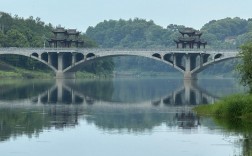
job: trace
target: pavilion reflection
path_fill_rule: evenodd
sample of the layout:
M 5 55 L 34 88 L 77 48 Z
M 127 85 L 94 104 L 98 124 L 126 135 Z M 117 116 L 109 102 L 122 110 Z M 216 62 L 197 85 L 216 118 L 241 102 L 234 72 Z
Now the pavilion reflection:
M 19 85 L 10 85 L 10 87 L 16 86 L 12 89 L 5 88 L 1 93 L 0 98 L 0 140 L 5 140 L 11 137 L 24 134 L 31 135 L 39 133 L 46 129 L 54 128 L 63 129 L 66 127 L 74 127 L 82 121 L 89 123 L 93 123 L 97 128 L 103 131 L 116 131 L 119 133 L 135 133 L 151 131 L 156 127 L 164 124 L 167 128 L 171 128 L 175 127 L 188 130 L 195 129 L 200 125 L 210 127 L 213 125 L 212 121 L 205 121 L 197 117 L 191 110 L 192 106 L 204 103 L 210 103 L 219 98 L 218 95 L 213 95 L 206 90 L 200 88 L 196 83 L 162 79 L 162 80 L 151 79 L 149 80 L 113 80 L 99 81 L 95 80 L 85 81 L 65 81 L 47 82 L 40 84 L 40 82 L 21 83 L 22 88 L 18 88 Z M 17 94 L 11 98 L 1 96 L 9 94 Z M 40 93 L 33 89 L 39 88 Z M 24 94 L 21 99 L 19 94 Z M 20 100 L 24 101 L 20 105 Z M 5 106 L 3 103 L 7 103 Z

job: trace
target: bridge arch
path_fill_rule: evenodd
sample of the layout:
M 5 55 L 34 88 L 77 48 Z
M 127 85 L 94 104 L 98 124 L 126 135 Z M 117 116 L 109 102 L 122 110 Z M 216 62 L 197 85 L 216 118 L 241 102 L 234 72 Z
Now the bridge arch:
M 168 53 L 166 54 L 165 54 L 163 58 L 164 60 L 169 62 L 173 64 L 174 62 L 174 55 L 172 53 Z
M 76 56 L 74 56 L 75 58 L 75 63 L 85 59 L 85 58 L 84 54 L 80 53 L 73 54 Z
M 159 53 L 155 53 L 151 56 L 161 59 L 162 59 L 162 57 Z
M 38 53 L 35 52 L 30 55 L 37 58 L 39 57 Z
M 38 53 L 33 53 L 29 55 L 27 55 L 16 53 L 11 54 L 13 53 L 3 53 L 1 54 L 0 52 L 0 55 L 12 55 L 21 56 L 33 59 L 34 60 L 38 61 L 44 64 L 51 69 L 52 69 L 52 71 L 56 73 L 57 72 L 57 68 L 56 70 L 52 65 L 51 67 L 46 61 L 42 60 L 36 55 Z
M 211 66 L 217 63 L 223 62 L 228 60 L 237 59 L 237 56 L 232 56 L 230 57 L 220 58 L 213 60 L 210 61 L 206 63 L 201 66 L 196 67 L 196 68 L 191 71 L 192 75 L 196 75 L 210 66 Z
M 88 58 L 92 58 L 96 56 L 95 55 L 94 53 L 88 53 L 86 56 L 87 60 Z
M 81 68 L 79 67 L 86 63 L 89 63 L 90 61 L 97 60 L 109 57 L 124 56 L 134 56 L 143 57 L 156 60 L 156 61 L 160 61 L 174 68 L 179 71 L 179 72 L 184 73 L 184 71 L 182 69 L 167 61 L 151 55 L 152 56 L 148 56 L 138 55 L 133 53 L 131 54 L 114 54 L 102 56 L 97 56 L 89 57 L 91 58 L 87 60 L 85 59 L 75 63 L 74 65 L 70 66 L 63 70 L 63 72 L 67 73 L 68 72 L 74 72 L 75 70 Z M 160 53 L 159 55 L 161 56 Z
M 219 53 L 214 56 L 214 60 L 215 60 L 220 58 L 224 55 Z

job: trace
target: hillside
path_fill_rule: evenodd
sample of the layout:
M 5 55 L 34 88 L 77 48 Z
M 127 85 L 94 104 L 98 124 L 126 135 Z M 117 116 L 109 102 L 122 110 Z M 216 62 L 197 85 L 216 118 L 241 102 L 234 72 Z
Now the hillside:
M 94 27 L 89 27 L 86 32 L 81 34 L 81 36 L 85 43 L 85 47 L 91 48 L 89 47 L 114 48 L 175 48 L 175 44 L 173 40 L 179 36 L 178 30 L 187 26 L 171 24 L 164 28 L 156 24 L 152 21 L 147 21 L 143 19 L 135 18 L 137 19 L 123 20 L 112 20 L 100 22 Z M 51 24 L 46 24 L 38 18 L 33 18 L 32 16 L 26 19 L 1 12 L 0 13 L 0 47 L 43 47 L 45 43 L 47 47 L 46 39 L 52 37 L 52 29 L 55 27 Z M 205 24 L 201 29 L 203 33 L 202 38 L 208 42 L 207 48 L 228 49 L 236 49 L 244 43 L 252 40 L 252 19 L 245 20 L 246 19 L 235 18 L 227 18 L 219 20 L 213 20 Z M 119 73 L 122 72 L 139 74 L 144 73 L 149 73 L 155 75 L 160 72 L 165 73 L 178 73 L 172 67 L 168 67 L 163 63 L 144 58 L 136 57 L 117 57 L 112 59 L 102 60 L 98 62 L 93 62 L 84 68 L 82 71 L 96 74 L 110 74 L 114 71 Z M 38 62 L 31 59 L 19 56 L 10 56 L 0 55 L 0 62 L 28 70 L 32 72 L 35 70 L 45 71 L 49 71 L 50 69 Z M 211 69 L 204 72 L 211 75 L 215 74 L 220 75 L 226 74 L 230 75 L 234 66 L 235 62 L 231 61 L 218 65 L 216 65 Z
M 100 47 L 109 48 L 175 48 L 175 44 L 173 40 L 179 35 L 178 30 L 179 29 L 187 26 L 171 24 L 164 28 L 156 24 L 152 21 L 148 21 L 141 19 L 135 18 L 137 19 L 123 20 L 114 20 L 104 21 L 99 23 L 94 27 L 89 27 L 86 32 L 86 35 L 97 42 Z M 219 20 L 213 20 L 205 24 L 201 29 L 203 33 L 202 38 L 208 42 L 208 48 L 235 49 L 246 42 L 251 41 L 252 37 L 252 19 L 247 20 L 236 17 L 237 18 L 227 18 Z
M 29 18 L 25 19 L 16 15 L 12 16 L 6 13 L 0 12 L 0 48 L 3 47 L 41 47 L 48 46 L 46 39 L 51 38 L 53 35 L 52 31 L 55 27 L 51 24 L 46 24 L 38 17 L 34 19 L 31 15 Z M 35 71 L 40 71 L 44 73 L 49 73 L 48 76 L 52 76 L 51 70 L 43 64 L 30 58 L 14 55 L 0 55 L 0 77 L 8 77 L 8 75 L 11 77 L 27 77 L 22 73 L 24 72 L 28 75 L 34 75 L 32 76 L 26 76 L 29 77 L 36 77 Z M 100 61 L 94 62 L 82 70 L 88 72 L 97 74 L 104 73 L 111 73 L 113 70 L 113 65 L 110 60 L 104 60 Z M 85 42 L 84 47 L 87 48 L 97 47 L 96 43 L 85 35 L 85 34 L 81 32 L 80 37 Z M 14 71 L 23 74 L 12 75 Z M 10 68 L 7 67 L 14 67 Z
M 179 36 L 178 30 L 187 26 L 171 24 L 164 28 L 156 24 L 152 21 L 148 21 L 136 18 L 137 19 L 123 20 L 124 19 L 104 21 L 99 23 L 94 27 L 89 27 L 86 32 L 87 36 L 96 41 L 99 47 L 108 48 L 176 48 L 175 44 L 173 40 Z M 252 40 L 252 19 L 247 20 L 236 17 L 237 18 L 227 18 L 219 20 L 213 20 L 207 23 L 199 30 L 203 32 L 202 38 L 208 42 L 207 48 L 222 49 L 237 49 L 241 45 Z M 143 58 L 131 57 L 125 58 L 120 57 L 114 58 L 115 68 L 117 72 L 129 71 L 137 73 L 152 72 L 169 72 L 176 73 L 176 71 L 162 63 Z M 236 62 L 235 60 L 214 65 L 199 75 L 207 75 L 222 77 L 235 75 L 234 70 Z

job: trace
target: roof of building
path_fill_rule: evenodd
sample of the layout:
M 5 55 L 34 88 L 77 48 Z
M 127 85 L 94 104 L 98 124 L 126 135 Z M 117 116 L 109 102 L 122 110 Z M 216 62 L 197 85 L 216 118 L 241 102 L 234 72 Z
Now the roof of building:
M 67 31 L 68 35 L 75 35 L 81 33 L 75 29 L 68 29 Z
M 182 34 L 195 34 L 196 30 L 192 28 L 183 28 L 185 29 L 181 29 L 178 31 Z
M 53 31 L 53 33 L 66 33 L 68 31 L 64 28 L 59 26 L 60 27 L 56 27 Z

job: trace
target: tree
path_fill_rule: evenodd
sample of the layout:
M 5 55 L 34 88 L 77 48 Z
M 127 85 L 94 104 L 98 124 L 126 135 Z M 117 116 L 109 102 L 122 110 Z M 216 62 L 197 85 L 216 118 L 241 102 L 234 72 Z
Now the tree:
M 246 44 L 245 43 L 242 47 L 241 45 L 241 50 L 239 54 L 240 58 L 241 56 L 242 61 L 237 65 L 237 69 L 240 74 L 240 79 L 241 83 L 245 86 L 248 86 L 250 90 L 250 93 L 252 93 L 252 44 L 251 42 Z
M 29 44 L 26 37 L 21 33 L 17 30 L 16 29 L 12 29 L 10 30 L 6 33 L 7 37 L 8 44 L 10 44 L 7 46 L 12 47 L 28 47 L 29 45 Z

